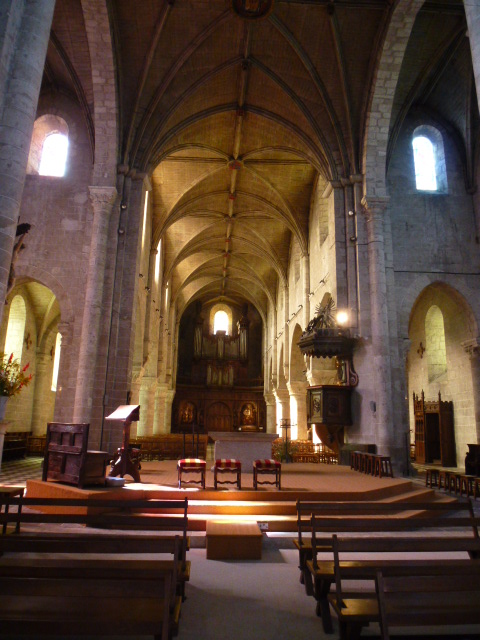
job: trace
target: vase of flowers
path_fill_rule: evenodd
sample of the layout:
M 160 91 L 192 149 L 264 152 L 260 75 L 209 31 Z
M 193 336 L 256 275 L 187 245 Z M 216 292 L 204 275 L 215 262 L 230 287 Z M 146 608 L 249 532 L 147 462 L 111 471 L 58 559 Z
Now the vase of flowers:
M 9 398 L 20 393 L 23 387 L 27 386 L 30 382 L 32 378 L 32 374 L 27 373 L 30 364 L 28 363 L 22 367 L 21 363 L 16 359 L 14 359 L 13 353 L 9 356 L 0 352 L 0 466 L 2 461 L 4 438 L 7 426 L 4 422 L 7 403 Z

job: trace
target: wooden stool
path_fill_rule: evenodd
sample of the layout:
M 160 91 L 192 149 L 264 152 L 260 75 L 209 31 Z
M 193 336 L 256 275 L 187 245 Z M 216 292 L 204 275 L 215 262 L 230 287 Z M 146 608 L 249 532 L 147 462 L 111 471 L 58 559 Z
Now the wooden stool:
M 439 478 L 439 469 L 427 469 L 426 472 L 426 486 L 432 488 L 434 487 L 432 486 L 438 486 Z
M 380 477 L 385 476 L 392 477 L 393 479 L 393 471 L 391 461 L 391 457 L 389 456 L 381 456 L 380 463 Z
M 455 495 L 459 492 L 460 488 L 460 474 L 454 473 L 455 472 L 450 472 L 448 476 L 448 485 L 446 489 L 451 492 L 452 490 L 455 494 Z
M 238 489 L 241 489 L 241 461 L 237 459 L 216 459 L 213 469 L 214 473 L 214 488 L 217 489 L 217 484 L 237 484 Z M 236 480 L 218 480 L 218 474 L 222 475 L 227 473 L 236 474 Z
M 476 477 L 475 476 L 473 483 L 473 490 L 474 488 L 473 494 L 475 500 L 479 494 L 480 496 L 480 478 Z
M 449 489 L 449 485 L 451 472 L 441 469 L 443 470 L 439 470 L 438 479 L 438 487 L 439 489 L 443 488 L 447 491 Z
M 460 475 L 459 480 L 459 488 L 460 496 L 462 496 L 465 490 L 466 497 L 469 497 L 474 494 L 474 484 L 475 476 L 471 475 Z
M 281 463 L 273 459 L 258 459 L 253 462 L 253 486 L 256 491 L 257 489 L 257 485 L 262 484 L 268 484 L 275 485 L 280 491 L 281 487 Z M 259 474 L 275 474 L 275 481 L 266 481 L 261 482 L 257 479 Z
M 23 498 L 25 489 L 24 487 L 14 486 L 0 486 L 0 513 L 2 505 L 5 505 L 5 509 L 4 512 L 6 516 L 9 512 L 9 502 L 10 498 L 14 497 L 18 497 Z M 18 533 L 20 532 L 20 518 L 22 506 L 21 501 L 17 508 L 19 519 L 16 524 L 15 532 Z M 5 521 L 3 525 L 3 534 L 5 535 L 7 531 L 7 521 Z
M 366 474 L 375 475 L 375 466 L 376 454 L 365 453 L 365 472 Z
M 200 480 L 194 480 L 186 481 L 196 484 L 201 484 L 202 488 L 205 489 L 206 465 L 206 461 L 201 459 L 195 458 L 186 458 L 178 461 L 177 465 L 178 475 L 178 487 L 180 490 L 182 479 L 182 474 L 187 473 L 201 473 Z

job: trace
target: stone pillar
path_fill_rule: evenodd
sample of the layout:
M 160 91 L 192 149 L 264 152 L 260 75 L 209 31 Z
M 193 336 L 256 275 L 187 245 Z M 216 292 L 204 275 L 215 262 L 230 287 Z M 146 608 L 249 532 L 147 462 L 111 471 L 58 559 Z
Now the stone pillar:
M 470 44 L 477 95 L 477 100 L 480 107 L 480 5 L 478 0 L 464 0 L 464 5 L 467 23 L 468 33 Z
M 71 420 L 71 408 L 73 405 L 75 393 L 75 384 L 76 360 L 72 360 L 69 354 L 71 353 L 73 338 L 73 323 L 61 320 L 58 324 L 57 329 L 61 336 L 61 350 L 58 375 L 54 415 L 54 421 L 63 422 L 67 422 Z
M 290 435 L 292 439 L 296 439 L 307 440 L 307 413 L 306 396 L 307 382 L 289 382 L 287 385 L 290 396 L 290 401 L 291 403 L 293 398 L 296 405 L 296 428 L 292 422 L 292 425 Z M 292 416 L 294 412 L 290 408 L 290 416 L 293 420 Z
M 152 435 L 153 433 L 154 395 L 156 378 L 149 376 L 143 376 L 139 393 L 140 419 L 137 425 L 137 435 L 143 436 Z
M 370 289 L 371 320 L 372 342 L 371 355 L 374 374 L 374 383 L 375 395 L 372 399 L 376 404 L 375 439 L 379 453 L 390 455 L 394 446 L 392 404 L 391 363 L 389 347 L 389 333 L 386 268 L 385 263 L 384 230 L 384 217 L 389 198 L 364 198 L 362 202 L 366 215 Z
M 0 11 L 0 43 L 1 47 L 0 70 L 0 283 L 0 300 L 5 300 L 15 238 L 26 173 L 29 152 L 53 15 L 55 0 L 2 0 Z M 4 306 L 2 302 L 0 306 L 0 323 L 2 318 Z
M 265 395 L 266 411 L 266 433 L 277 433 L 278 430 L 276 416 L 276 405 L 275 396 L 272 392 Z
M 93 219 L 84 308 L 82 322 L 82 333 L 80 342 L 75 401 L 73 415 L 73 422 L 90 422 L 91 411 L 100 322 L 102 310 L 104 276 L 107 257 L 106 251 L 110 217 L 111 212 L 117 196 L 117 190 L 112 187 L 90 187 L 90 194 L 93 210 Z
M 278 409 L 276 412 L 276 423 L 275 428 L 279 431 L 280 419 L 290 419 L 290 398 L 288 390 L 285 388 L 278 389 L 274 389 L 273 391 L 275 399 L 277 405 L 280 405 L 281 411 L 281 417 Z
M 468 341 L 462 342 L 462 346 L 467 353 L 469 354 L 470 358 L 472 378 L 473 397 L 475 416 L 475 422 L 477 443 L 480 443 L 480 337 L 478 337 Z
M 310 320 L 310 262 L 308 254 L 302 256 L 302 264 L 303 286 L 303 324 L 302 328 L 305 330 Z
M 166 408 L 165 410 L 167 396 L 171 391 L 167 384 L 157 384 L 155 394 L 155 406 L 153 426 L 153 433 L 154 435 L 166 433 L 170 433 L 171 429 L 169 424 L 167 425 L 165 421 L 165 416 Z
M 46 426 L 44 408 L 44 400 L 49 397 L 51 390 L 51 381 L 46 374 L 51 362 L 50 354 L 37 352 L 35 358 L 35 383 L 34 400 L 32 410 L 32 420 L 31 422 L 33 435 L 45 435 L 46 431 Z

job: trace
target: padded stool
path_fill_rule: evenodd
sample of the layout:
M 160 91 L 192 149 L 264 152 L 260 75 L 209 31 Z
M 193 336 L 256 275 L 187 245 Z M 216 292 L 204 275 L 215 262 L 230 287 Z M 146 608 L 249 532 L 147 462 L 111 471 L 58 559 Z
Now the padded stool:
M 213 467 L 214 477 L 214 488 L 217 489 L 217 484 L 237 484 L 238 489 L 241 489 L 241 461 L 237 459 L 216 459 Z M 218 474 L 224 475 L 228 473 L 237 475 L 235 480 L 218 480 Z
M 258 459 L 253 461 L 253 486 L 256 491 L 259 484 L 266 484 L 275 485 L 280 491 L 281 487 L 281 462 L 274 459 Z M 259 474 L 268 474 L 270 475 L 275 474 L 275 481 L 269 481 L 265 480 L 261 482 L 257 479 Z
M 201 459 L 195 458 L 186 458 L 184 459 L 180 459 L 177 464 L 178 476 L 178 487 L 180 490 L 182 479 L 182 474 L 187 473 L 200 473 L 200 480 L 194 480 L 186 481 L 196 484 L 201 484 L 202 488 L 205 489 L 206 465 L 206 461 Z

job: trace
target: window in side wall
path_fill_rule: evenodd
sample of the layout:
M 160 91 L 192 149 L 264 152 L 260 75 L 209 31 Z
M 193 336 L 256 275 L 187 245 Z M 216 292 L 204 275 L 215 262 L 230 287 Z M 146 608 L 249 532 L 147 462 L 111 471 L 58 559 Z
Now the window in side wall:
M 62 337 L 59 331 L 56 336 L 54 356 L 54 362 L 53 366 L 52 377 L 51 390 L 56 392 L 57 388 L 58 375 L 60 360 L 61 347 Z
M 24 300 L 20 295 L 16 295 L 11 302 L 10 306 L 8 322 L 5 342 L 4 353 L 8 356 L 13 353 L 13 358 L 21 362 L 23 353 L 24 339 L 26 320 L 26 308 Z
M 425 191 L 443 193 L 448 192 L 445 156 L 442 134 L 435 128 L 429 125 L 423 125 L 415 129 L 412 142 L 414 161 L 416 187 L 418 191 Z
M 66 121 L 60 117 L 52 114 L 48 114 L 38 118 L 35 122 L 34 126 L 27 167 L 27 174 L 33 174 L 45 176 L 63 177 L 65 175 L 68 156 L 69 138 L 69 130 Z

